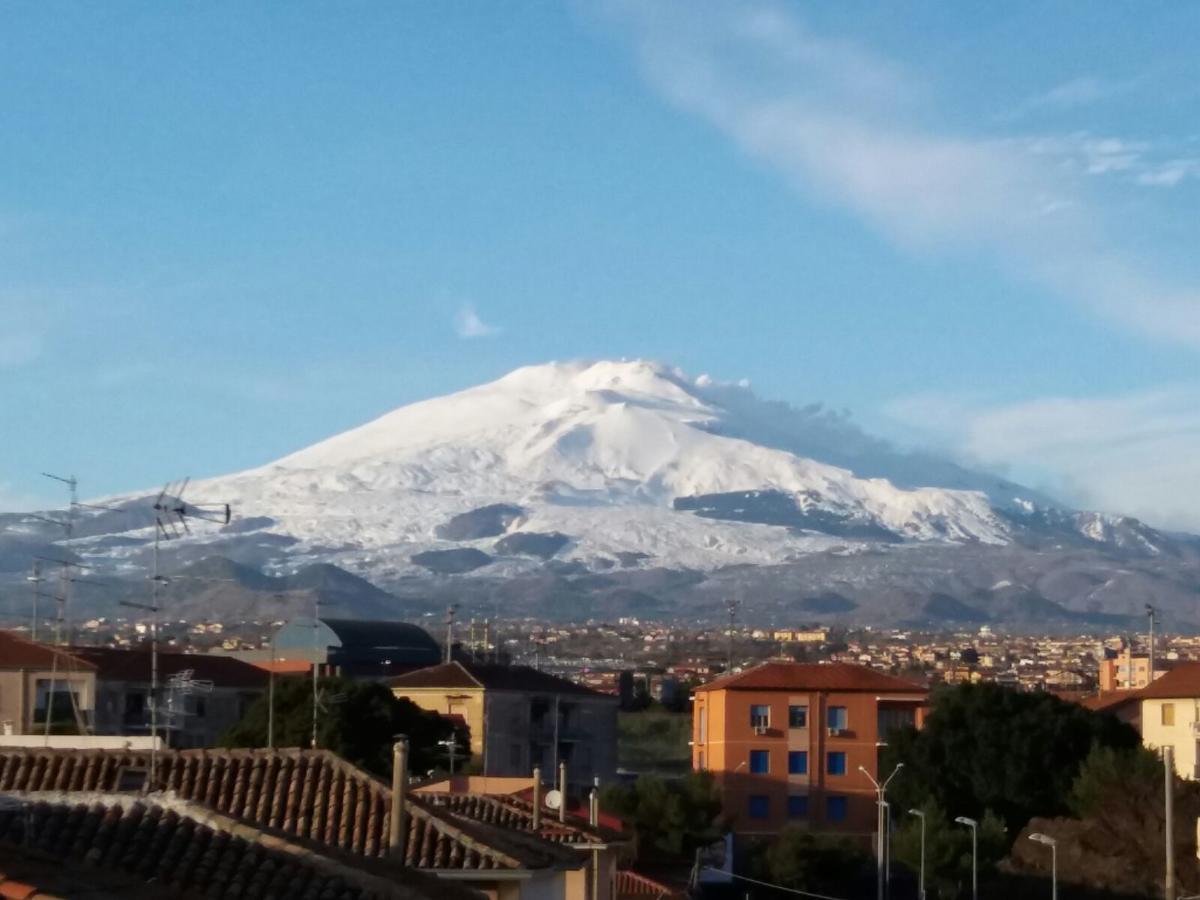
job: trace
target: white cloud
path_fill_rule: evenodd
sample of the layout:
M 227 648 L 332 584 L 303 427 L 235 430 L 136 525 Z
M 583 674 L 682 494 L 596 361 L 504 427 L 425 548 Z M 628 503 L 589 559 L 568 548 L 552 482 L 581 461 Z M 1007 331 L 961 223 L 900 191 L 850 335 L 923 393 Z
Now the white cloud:
M 57 501 L 17 488 L 9 481 L 0 481 L 0 512 L 27 512 L 57 508 L 62 505 L 61 498 Z
M 926 395 L 906 398 L 891 405 L 888 413 L 911 426 L 924 427 L 927 434 L 973 462 L 994 466 L 1016 466 L 1025 473 L 1046 477 L 1063 498 L 1080 506 L 1136 516 L 1158 526 L 1200 531 L 1200 385 L 1186 385 L 1154 390 L 1088 398 L 1059 396 L 1012 404 L 989 405 L 971 397 Z
M 986 251 L 1011 273 L 1102 314 L 1122 326 L 1164 340 L 1200 347 L 1200 293 L 1195 286 L 1174 284 L 1124 248 L 1124 243 L 1111 233 L 1116 221 L 1058 160 L 1025 139 L 967 137 L 930 126 L 927 91 L 901 67 L 849 43 L 815 35 L 793 17 L 774 9 L 741 5 L 703 6 L 617 2 L 612 7 L 632 38 L 647 80 L 677 107 L 705 119 L 752 158 L 773 168 L 801 194 L 817 197 L 859 215 L 895 243 L 920 252 Z M 1141 150 L 1131 143 L 1100 137 L 1084 148 L 1083 173 L 1133 172 Z
M 469 339 L 493 336 L 500 333 L 500 329 L 484 321 L 473 306 L 465 303 L 457 312 L 454 319 L 454 328 L 457 335 L 463 339 Z

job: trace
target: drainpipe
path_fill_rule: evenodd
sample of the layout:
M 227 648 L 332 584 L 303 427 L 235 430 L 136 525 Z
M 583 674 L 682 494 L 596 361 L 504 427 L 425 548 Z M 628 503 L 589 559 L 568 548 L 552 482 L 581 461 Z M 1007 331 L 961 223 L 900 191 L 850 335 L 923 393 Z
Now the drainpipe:
M 389 853 L 403 864 L 406 856 L 407 829 L 408 755 L 408 742 L 406 737 L 398 736 L 393 749 L 393 766 L 391 814 L 389 824 Z
M 535 766 L 532 773 L 533 783 L 533 797 L 532 828 L 534 832 L 540 831 L 542 797 L 541 770 L 539 766 Z
M 560 803 L 558 813 L 559 822 L 565 822 L 567 801 L 567 780 L 566 776 L 567 770 L 567 766 L 565 761 L 559 763 L 559 783 Z

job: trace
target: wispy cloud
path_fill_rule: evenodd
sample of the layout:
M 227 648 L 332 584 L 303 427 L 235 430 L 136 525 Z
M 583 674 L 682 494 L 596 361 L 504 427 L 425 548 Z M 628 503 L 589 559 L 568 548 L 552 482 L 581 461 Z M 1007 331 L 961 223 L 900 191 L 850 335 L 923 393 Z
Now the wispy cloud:
M 1023 140 L 955 134 L 931 125 L 930 90 L 900 66 L 851 43 L 815 34 L 795 17 L 774 7 L 735 5 L 705 6 L 617 2 L 611 7 L 629 35 L 648 81 L 673 104 L 706 120 L 751 157 L 773 168 L 799 192 L 851 211 L 898 244 L 919 252 L 985 251 L 1012 274 L 1090 308 L 1122 326 L 1164 340 L 1200 347 L 1200 292 L 1193 284 L 1178 284 L 1129 251 L 1113 232 L 1116 220 L 1077 179 L 1065 176 L 1060 162 L 1030 149 Z M 1091 167 L 1110 170 L 1132 164 L 1117 146 L 1095 146 Z
M 1016 111 L 1013 117 L 1037 110 L 1060 110 L 1092 105 L 1126 94 L 1137 86 L 1140 79 L 1115 80 L 1092 75 L 1082 75 L 1058 84 L 1047 90 L 1028 98 Z
M 499 328 L 488 323 L 483 320 L 473 305 L 464 303 L 457 312 L 454 318 L 454 329 L 459 338 L 469 339 L 493 336 L 500 332 Z
M 992 466 L 1013 466 L 1045 478 L 1064 499 L 1082 506 L 1138 516 L 1156 525 L 1200 531 L 1200 385 L 1182 385 L 1163 389 L 1087 398 L 1059 396 L 1012 404 L 988 404 L 977 397 L 922 395 L 895 402 L 888 411 L 909 426 L 923 427 L 927 435 L 969 461 Z

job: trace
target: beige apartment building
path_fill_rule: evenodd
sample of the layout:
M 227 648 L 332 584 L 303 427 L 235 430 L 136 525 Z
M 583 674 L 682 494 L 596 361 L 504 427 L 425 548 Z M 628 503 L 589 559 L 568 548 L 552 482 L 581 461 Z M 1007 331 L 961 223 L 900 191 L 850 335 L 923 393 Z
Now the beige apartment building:
M 1200 663 L 1188 663 L 1180 665 L 1156 679 L 1137 693 L 1141 706 L 1140 724 L 1143 744 L 1152 750 L 1172 746 L 1176 772 L 1181 778 L 1194 779 L 1200 777 Z

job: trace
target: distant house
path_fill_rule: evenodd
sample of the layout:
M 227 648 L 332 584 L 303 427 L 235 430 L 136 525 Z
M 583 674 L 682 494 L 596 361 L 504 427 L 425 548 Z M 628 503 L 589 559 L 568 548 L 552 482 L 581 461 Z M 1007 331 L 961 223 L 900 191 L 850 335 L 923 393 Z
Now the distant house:
M 696 689 L 693 710 L 693 770 L 713 772 L 735 832 L 742 835 L 773 834 L 790 824 L 818 830 L 871 834 L 876 822 L 876 795 L 870 778 L 879 779 L 879 752 L 892 728 L 921 724 L 929 692 L 924 686 L 868 668 L 844 663 L 814 664 L 770 662 L 718 679 Z
M 0 733 L 18 735 L 40 733 L 45 730 L 47 714 L 51 717 L 51 725 L 92 726 L 96 694 L 96 667 L 66 649 L 33 641 L 6 631 L 0 631 Z
M 1167 746 L 1173 747 L 1174 768 L 1179 776 L 1190 780 L 1200 778 L 1200 661 L 1179 665 L 1136 692 L 1140 705 L 1140 729 L 1143 745 L 1157 750 Z
M 160 697 L 158 732 L 170 746 L 185 748 L 213 747 L 223 732 L 242 718 L 249 706 L 267 690 L 268 674 L 257 667 L 227 656 L 159 651 L 158 658 Z M 96 697 L 93 728 L 98 735 L 149 734 L 151 727 L 149 701 L 152 680 L 150 651 L 146 648 L 132 649 L 71 647 L 72 655 L 93 667 L 96 675 Z
M 151 654 L 148 648 L 54 647 L 0 631 L 0 732 L 23 735 L 43 733 L 49 711 L 52 732 L 65 730 L 101 736 L 150 735 Z M 220 733 L 243 717 L 247 707 L 266 690 L 268 676 L 263 670 L 227 656 L 159 651 L 158 658 L 160 697 L 157 734 L 173 747 L 213 747 Z
M 594 777 L 610 779 L 616 771 L 617 698 L 525 666 L 510 666 L 454 661 L 414 671 L 385 681 L 396 696 L 408 698 L 420 707 L 463 720 L 470 729 L 472 754 L 486 776 L 528 776 L 534 766 L 541 767 L 544 781 L 553 781 L 559 762 L 567 763 L 569 783 L 577 788 L 590 786 Z

